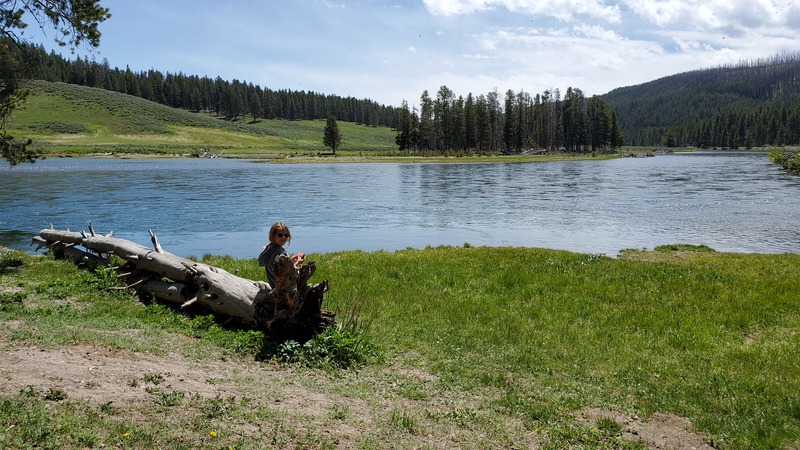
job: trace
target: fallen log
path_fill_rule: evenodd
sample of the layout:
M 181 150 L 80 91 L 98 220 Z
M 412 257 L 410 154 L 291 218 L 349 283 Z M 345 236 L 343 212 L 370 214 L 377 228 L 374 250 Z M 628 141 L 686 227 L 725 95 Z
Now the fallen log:
M 242 323 L 262 330 L 276 340 L 292 339 L 305 341 L 334 323 L 334 313 L 320 309 L 328 286 L 327 281 L 312 285 L 307 284 L 316 267 L 312 260 L 297 269 L 288 256 L 282 255 L 275 261 L 276 286 L 272 287 L 263 281 L 255 281 L 239 277 L 219 268 L 182 258 L 163 250 L 154 233 L 148 229 L 155 250 L 124 239 L 97 235 L 90 223 L 90 234 L 65 230 L 44 229 L 32 241 L 38 248 L 46 247 L 57 256 L 70 258 L 78 262 L 90 262 L 94 266 L 110 262 L 109 255 L 114 255 L 126 261 L 122 276 L 128 287 L 160 300 L 177 304 L 184 308 L 189 306 L 203 308 L 215 313 L 239 319 Z

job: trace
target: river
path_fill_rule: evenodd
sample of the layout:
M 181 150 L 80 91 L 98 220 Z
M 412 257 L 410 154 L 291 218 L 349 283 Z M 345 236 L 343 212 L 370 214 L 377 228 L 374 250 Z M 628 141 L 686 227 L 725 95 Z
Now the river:
M 542 247 L 613 256 L 625 248 L 646 248 L 675 243 L 703 244 L 725 252 L 800 253 L 800 178 L 785 174 L 762 152 L 705 152 L 665 154 L 650 158 L 534 163 L 441 164 L 431 163 L 305 164 L 282 165 L 223 159 L 151 159 L 51 158 L 32 164 L 0 168 L 0 246 L 30 250 L 30 238 L 43 228 L 85 230 L 90 219 L 98 232 L 149 245 L 148 228 L 154 231 L 165 249 L 181 256 L 228 255 L 238 258 L 256 257 L 264 243 L 270 225 L 278 219 L 289 224 L 294 237 L 289 252 L 319 253 L 346 250 L 390 250 L 446 245 Z

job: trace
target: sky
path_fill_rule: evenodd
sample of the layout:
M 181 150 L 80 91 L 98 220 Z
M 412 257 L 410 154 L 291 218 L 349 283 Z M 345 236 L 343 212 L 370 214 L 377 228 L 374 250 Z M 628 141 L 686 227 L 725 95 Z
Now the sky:
M 589 96 L 687 71 L 766 58 L 800 50 L 800 0 L 620 0 L 228 0 L 100 0 L 113 16 L 100 24 L 101 44 L 95 49 L 78 48 L 75 54 L 52 43 L 53 35 L 30 26 L 25 33 L 29 39 L 74 60 L 76 55 L 137 72 L 150 70 L 243 81 L 266 88 L 298 90 L 374 100 L 385 105 L 400 106 L 402 100 L 416 106 L 425 89 L 433 98 L 441 86 L 446 86 L 458 96 L 524 91 L 535 95 L 549 89 L 579 88 Z

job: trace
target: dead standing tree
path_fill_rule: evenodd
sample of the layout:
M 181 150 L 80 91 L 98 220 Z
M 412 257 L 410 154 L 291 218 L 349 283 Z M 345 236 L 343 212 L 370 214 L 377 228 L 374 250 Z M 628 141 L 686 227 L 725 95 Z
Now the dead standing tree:
M 306 284 L 317 268 L 312 260 L 297 269 L 287 255 L 280 256 L 275 262 L 276 286 L 239 277 L 219 268 L 189 260 L 164 251 L 154 233 L 150 232 L 154 250 L 127 240 L 95 234 L 90 221 L 89 226 L 90 233 L 48 229 L 43 230 L 32 240 L 39 248 L 46 247 L 57 256 L 68 257 L 76 262 L 92 266 L 107 265 L 110 261 L 108 255 L 115 255 L 127 263 L 118 269 L 119 277 L 123 279 L 128 287 L 161 300 L 178 304 L 184 309 L 192 306 L 204 308 L 216 314 L 225 315 L 262 330 L 276 341 L 290 339 L 305 341 L 334 323 L 334 313 L 320 309 L 328 286 L 327 281 L 312 285 Z

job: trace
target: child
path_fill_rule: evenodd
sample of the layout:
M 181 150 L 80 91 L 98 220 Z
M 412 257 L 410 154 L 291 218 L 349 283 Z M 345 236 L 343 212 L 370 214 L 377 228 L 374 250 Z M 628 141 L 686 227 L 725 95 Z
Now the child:
M 283 247 L 291 242 L 291 235 L 287 226 L 282 222 L 277 222 L 270 227 L 269 236 L 269 243 L 264 249 L 258 257 L 259 266 L 265 266 L 267 278 L 271 288 L 275 286 L 273 267 L 275 260 L 279 255 L 288 254 Z M 305 254 L 301 252 L 291 257 L 291 259 L 295 266 L 299 266 L 305 260 Z

